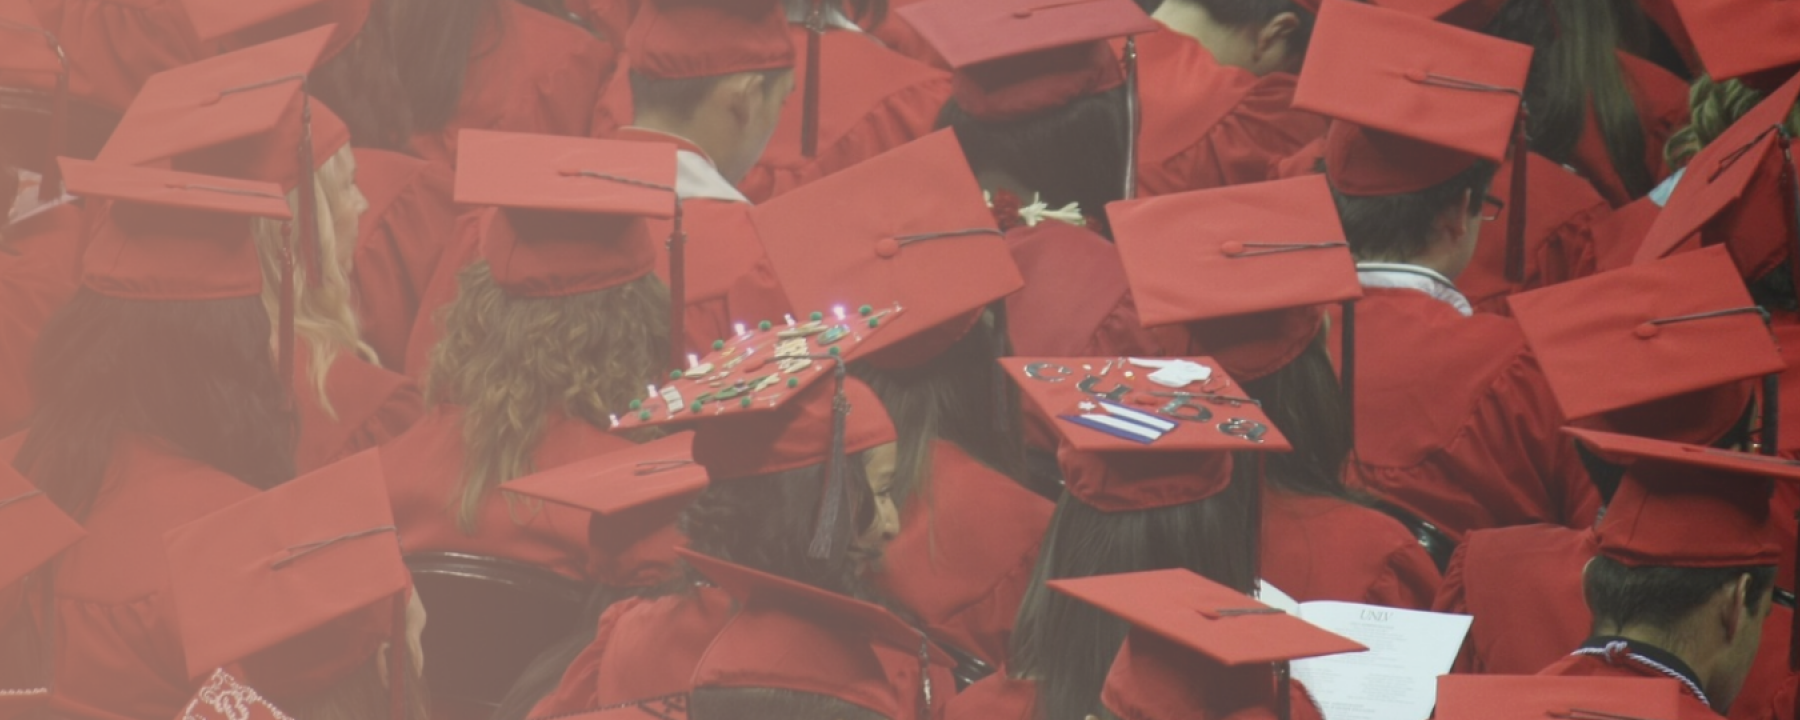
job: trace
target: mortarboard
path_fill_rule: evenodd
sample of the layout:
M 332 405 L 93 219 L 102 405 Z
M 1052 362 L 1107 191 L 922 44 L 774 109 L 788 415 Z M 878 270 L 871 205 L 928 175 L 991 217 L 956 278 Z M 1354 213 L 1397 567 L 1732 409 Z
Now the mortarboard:
M 1741 78 L 1756 86 L 1771 87 L 1788 79 L 1800 63 L 1800 47 L 1793 39 L 1800 36 L 1800 7 L 1781 0 L 1674 0 L 1673 4 L 1709 75 L 1716 81 Z
M 378 450 L 350 457 L 172 530 L 164 537 L 174 609 L 182 635 L 187 674 L 194 679 L 235 663 L 243 672 L 242 680 L 264 693 L 284 697 L 309 695 L 330 687 L 370 660 L 385 643 L 394 654 L 387 665 L 397 677 L 405 666 L 404 613 L 411 585 L 390 511 Z
M 150 168 L 119 167 L 61 157 L 60 164 L 70 194 L 110 201 L 82 260 L 83 286 L 108 297 L 136 300 L 215 300 L 260 295 L 263 279 L 259 254 L 251 236 L 249 218 L 291 219 L 292 213 L 279 187 L 269 183 L 222 178 Z
M 1113 203 L 1108 206 L 1114 237 L 1142 322 L 1146 327 L 1186 323 L 1201 347 L 1238 380 L 1255 380 L 1283 367 L 1310 344 L 1323 323 L 1323 305 L 1357 299 L 1363 293 L 1327 182 L 1317 175 Z
M 1364 651 L 1365 647 L 1251 598 L 1184 568 L 1053 580 L 1047 586 L 1127 621 L 1132 626 L 1108 673 L 1100 700 L 1122 720 L 1170 720 L 1202 716 L 1223 697 L 1207 698 L 1209 693 L 1239 698 L 1258 695 L 1241 684 L 1265 678 L 1269 704 L 1281 707 L 1288 698 L 1285 682 L 1277 686 L 1274 664 L 1312 657 Z M 1268 664 L 1267 673 L 1247 676 L 1229 669 Z
M 7 587 L 34 571 L 86 535 L 85 530 L 30 481 L 14 469 L 10 463 L 0 463 L 0 545 L 9 549 L 0 556 L 0 587 Z
M 688 371 L 675 370 L 664 387 L 651 386 L 646 398 L 632 402 L 631 412 L 613 424 L 614 431 L 666 424 L 694 425 L 693 457 L 715 482 L 757 476 L 823 464 L 828 468 L 810 553 L 819 558 L 838 558 L 848 540 L 849 498 L 844 469 L 849 455 L 895 441 L 896 433 L 880 400 L 865 384 L 847 376 L 846 365 L 863 342 L 904 311 L 898 307 L 879 311 L 865 304 L 853 316 L 839 307 L 829 316 L 815 311 L 805 323 L 789 317 L 783 328 L 767 321 L 728 340 L 715 341 L 715 350 L 704 359 L 691 356 Z M 829 373 L 833 382 L 819 383 Z
M 1447 24 L 1473 31 L 1480 31 L 1487 27 L 1506 4 L 1506 0 L 1369 0 L 1370 4 L 1432 19 Z M 1545 12 L 1552 11 L 1545 2 Z
M 589 523 L 590 575 L 609 586 L 642 587 L 652 575 L 664 580 L 670 575 L 669 538 L 660 535 L 689 503 L 709 485 L 706 469 L 692 460 L 693 433 L 678 433 L 632 447 L 538 472 L 501 485 L 508 492 L 592 512 Z M 662 547 L 647 547 L 661 541 Z
M 1800 462 L 1720 449 L 1568 427 L 1566 431 L 1613 462 L 1629 466 L 1597 530 L 1600 553 L 1626 565 L 1718 568 L 1777 564 L 1782 554 L 1775 521 L 1770 512 L 1771 480 L 1800 480 Z
M 471 130 L 461 131 L 455 198 L 461 204 L 496 206 L 506 211 L 486 213 L 480 248 L 500 286 L 510 294 L 527 297 L 554 297 L 598 291 L 640 278 L 653 270 L 657 250 L 644 219 L 675 217 L 679 211 L 675 194 L 676 154 L 674 145 Z M 683 302 L 674 300 L 674 314 L 679 318 Z
M 914 367 L 935 357 L 967 333 L 988 305 L 1021 288 L 1025 283 L 968 167 L 953 131 L 940 131 L 785 194 L 752 211 L 768 257 L 792 307 L 831 307 L 853 297 L 881 305 L 899 305 L 908 311 L 860 348 L 857 355 L 883 367 Z M 911 188 L 907 201 L 897 204 L 886 190 L 897 187 Z
M 1475 675 L 1453 674 L 1438 677 L 1436 719 L 1441 720 L 1516 720 L 1548 718 L 1589 718 L 1593 720 L 1674 720 L 1679 716 L 1680 685 L 1672 679 L 1660 678 Z
M 1796 172 L 1783 126 L 1800 93 L 1800 75 L 1789 80 L 1736 121 L 1690 160 L 1684 174 L 1644 239 L 1637 256 L 1639 260 L 1661 257 L 1702 245 L 1723 244 L 1729 250 L 1743 278 L 1753 280 L 1792 264 L 1797 242 L 1793 186 L 1800 177 Z
M 359 34 L 371 10 L 373 0 L 181 0 L 196 35 L 204 42 L 224 41 L 225 45 L 234 49 L 263 43 L 325 25 L 336 26 L 320 60 L 335 56 Z
M 989 0 L 975 4 L 961 0 L 932 0 L 900 7 L 897 11 L 954 68 L 953 97 L 960 109 L 986 122 L 1009 121 L 1066 104 L 1077 98 L 1112 90 L 1127 80 L 1107 40 L 1155 31 L 1159 26 L 1130 0 Z
M 645 0 L 640 6 L 625 37 L 626 56 L 632 71 L 655 79 L 675 79 L 709 77 L 748 72 L 790 69 L 795 65 L 795 52 L 788 31 L 787 14 L 780 0 Z
M 1745 380 L 1781 373 L 1787 367 L 1765 321 L 1764 310 L 1755 306 L 1725 249 L 1717 247 L 1611 271 L 1510 297 L 1509 304 L 1566 418 L 1577 419 L 1601 416 L 1606 429 L 1709 445 L 1742 416 L 1751 396 Z M 1685 396 L 1684 401 L 1663 407 L 1644 407 L 1653 402 Z M 1772 435 L 1763 441 L 1773 447 Z
M 933 697 L 929 666 L 951 667 L 950 658 L 921 632 L 884 607 L 688 550 L 679 551 L 688 564 L 738 601 L 739 609 L 711 643 L 695 670 L 693 687 L 768 688 L 830 696 L 897 720 L 907 717 L 906 708 L 914 707 L 925 717 Z M 873 647 L 877 643 L 919 658 L 921 668 L 920 700 L 899 697 Z
M 1328 132 L 1325 149 L 1327 176 L 1336 190 L 1352 197 L 1415 193 L 1445 181 L 1482 160 L 1501 163 L 1511 144 L 1524 153 L 1522 101 L 1533 48 L 1402 12 L 1344 0 L 1325 0 L 1294 96 L 1293 107 L 1337 118 Z M 1507 251 L 1507 277 L 1516 282 L 1522 277 L 1524 215 L 1523 162 L 1517 162 L 1512 182 L 1515 189 Z

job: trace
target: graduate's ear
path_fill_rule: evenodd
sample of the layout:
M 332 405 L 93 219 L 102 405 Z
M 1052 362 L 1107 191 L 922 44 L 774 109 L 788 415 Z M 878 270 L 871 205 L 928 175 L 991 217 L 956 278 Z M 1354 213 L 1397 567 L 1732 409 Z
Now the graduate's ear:
M 1746 573 L 1738 576 L 1734 582 L 1724 587 L 1718 594 L 1722 596 L 1716 600 L 1725 604 L 1719 610 L 1725 642 L 1730 643 L 1736 641 L 1740 633 L 1744 632 L 1751 617 L 1753 603 L 1748 602 L 1752 577 Z
M 722 96 L 720 104 L 730 113 L 735 124 L 740 127 L 748 124 L 760 103 L 763 90 L 761 73 L 738 73 L 722 78 L 713 91 Z
M 1281 66 L 1285 69 L 1297 70 L 1299 62 L 1290 62 L 1293 34 L 1301 24 L 1300 18 L 1294 12 L 1283 12 L 1278 14 L 1255 32 L 1252 62 L 1259 67 L 1268 67 Z
M 1428 241 L 1429 246 L 1435 248 L 1447 243 L 1456 243 L 1461 241 L 1469 232 L 1473 209 L 1469 203 L 1477 202 L 1471 191 L 1465 190 L 1458 200 L 1448 204 L 1437 212 L 1432 219 Z

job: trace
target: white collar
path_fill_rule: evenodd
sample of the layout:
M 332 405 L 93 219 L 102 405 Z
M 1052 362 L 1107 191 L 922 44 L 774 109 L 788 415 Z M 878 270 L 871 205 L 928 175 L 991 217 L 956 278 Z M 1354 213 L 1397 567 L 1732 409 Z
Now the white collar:
M 0 223 L 0 227 L 19 223 L 58 207 L 72 202 L 77 199 L 65 192 L 58 197 L 47 201 L 41 200 L 39 194 L 43 179 L 41 175 L 24 169 L 15 169 L 18 180 L 17 192 L 7 207 L 8 211 L 4 223 Z
M 826 2 L 824 10 L 826 30 L 847 30 L 860 33 L 862 29 L 848 18 L 837 2 Z M 800 25 L 805 25 L 810 17 L 812 0 L 786 0 L 785 5 L 787 18 L 789 23 Z
M 676 193 L 681 200 L 698 199 L 707 199 L 731 202 L 750 203 L 749 199 L 723 177 L 714 164 L 702 154 L 682 148 L 678 153 Z
M 1453 282 L 1437 271 L 1421 266 L 1403 263 L 1359 262 L 1357 266 L 1359 281 L 1364 287 L 1409 289 L 1424 293 L 1455 308 L 1464 317 L 1473 315 L 1472 306 L 1464 295 L 1457 290 Z

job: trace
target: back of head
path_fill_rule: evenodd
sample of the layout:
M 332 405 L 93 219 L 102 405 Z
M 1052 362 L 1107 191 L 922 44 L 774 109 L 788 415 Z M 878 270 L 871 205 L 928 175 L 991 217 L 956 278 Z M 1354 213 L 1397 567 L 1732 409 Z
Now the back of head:
M 1040 194 L 1043 201 L 1053 208 L 1076 202 L 1088 214 L 1098 215 L 1107 204 L 1123 197 L 1122 180 L 1126 164 L 1127 128 L 1123 87 L 1074 99 L 1066 104 L 1013 120 L 998 122 L 980 120 L 953 100 L 941 110 L 937 126 L 953 128 L 977 177 L 1004 175 Z
M 495 49 L 476 43 L 499 36 L 495 31 L 504 20 L 503 6 L 495 0 L 390 0 L 394 34 L 392 53 L 397 66 L 399 85 L 406 93 L 413 130 L 423 132 L 442 130 L 455 116 L 460 104 L 470 61 Z

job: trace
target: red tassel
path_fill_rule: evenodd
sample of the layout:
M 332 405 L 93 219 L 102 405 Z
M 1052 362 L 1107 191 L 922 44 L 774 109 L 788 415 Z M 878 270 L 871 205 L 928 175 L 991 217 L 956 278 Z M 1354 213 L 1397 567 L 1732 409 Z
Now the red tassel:
M 315 176 L 315 155 L 312 141 L 310 97 L 303 94 L 308 91 L 303 85 L 302 120 L 302 138 L 298 149 L 300 170 L 299 181 L 299 200 L 302 255 L 309 288 L 318 288 L 322 285 L 321 258 L 322 249 L 317 219 L 319 200 L 316 193 Z
M 1505 273 L 1508 281 L 1522 288 L 1525 278 L 1525 235 L 1527 210 L 1527 182 L 1526 169 L 1529 149 L 1526 131 L 1528 112 L 1521 103 L 1519 117 L 1516 121 L 1512 154 L 1513 167 L 1510 192 L 1507 236 L 1506 240 Z
M 824 30 L 824 0 L 813 0 L 807 21 L 808 35 L 805 86 L 803 94 L 803 115 L 801 133 L 802 155 L 807 158 L 815 158 L 818 151 L 822 41 Z
M 277 337 L 278 351 L 278 372 L 282 382 L 290 385 L 293 381 L 295 369 L 295 287 L 294 276 L 295 262 L 291 228 L 285 225 L 282 230 L 282 239 L 281 255 L 282 271 L 279 301 Z
M 673 369 L 684 370 L 683 358 L 686 345 L 685 330 L 685 250 L 686 238 L 683 222 L 684 214 L 680 198 L 676 195 L 671 234 L 668 240 L 669 264 L 669 285 L 671 310 L 669 342 Z
M 1126 113 L 1127 131 L 1124 176 L 1122 180 L 1122 199 L 1129 200 L 1136 198 L 1136 177 L 1138 173 L 1137 150 L 1141 123 L 1140 116 L 1141 112 L 1138 83 L 1138 59 L 1135 37 L 1128 37 L 1125 44 L 1124 65 L 1126 80 Z M 1100 215 L 1099 209 L 1095 209 L 1096 215 Z

